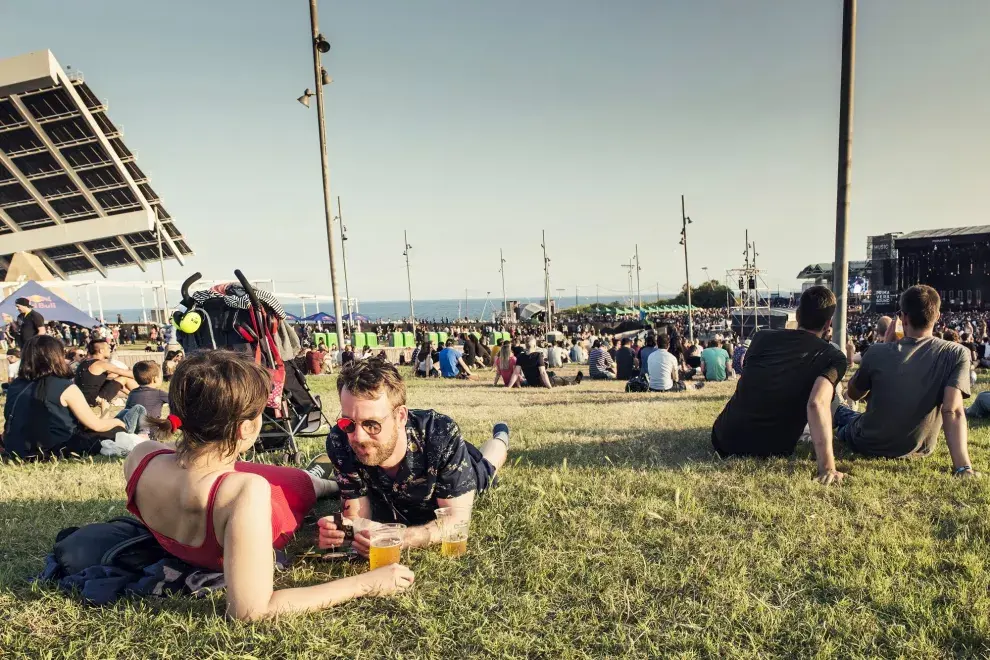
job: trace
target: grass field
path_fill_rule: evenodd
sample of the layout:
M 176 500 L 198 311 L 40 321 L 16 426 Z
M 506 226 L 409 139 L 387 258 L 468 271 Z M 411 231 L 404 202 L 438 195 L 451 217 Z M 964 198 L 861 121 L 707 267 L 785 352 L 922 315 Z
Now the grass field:
M 482 500 L 474 519 L 468 556 L 447 560 L 434 551 L 413 551 L 407 561 L 418 577 L 413 591 L 393 599 L 363 599 L 324 612 L 250 625 L 224 620 L 222 599 L 129 600 L 103 609 L 88 607 L 51 589 L 29 584 L 59 529 L 124 514 L 124 484 L 119 460 L 72 461 L 31 466 L 0 466 L 0 657 L 367 658 L 387 657 L 506 658 L 697 657 L 969 657 L 990 655 L 988 482 L 952 480 L 944 442 L 935 457 L 915 462 L 857 459 L 839 454 L 839 466 L 852 474 L 841 488 L 816 485 L 810 446 L 801 446 L 794 460 L 715 460 L 710 453 L 709 428 L 733 386 L 729 383 L 674 395 L 624 394 L 621 384 L 592 382 L 554 391 L 509 391 L 490 387 L 487 375 L 483 383 L 410 382 L 410 406 L 436 408 L 455 417 L 469 440 L 481 444 L 495 421 L 505 419 L 513 429 L 509 463 L 501 474 L 501 485 Z M 366 564 L 299 565 L 277 578 L 280 585 L 306 585 L 366 569 Z M 977 468 L 990 468 L 990 426 L 971 425 L 971 455 Z M 333 377 L 319 377 L 312 382 L 332 402 Z M 316 454 L 321 442 L 309 439 L 304 451 Z M 309 527 L 296 547 L 308 546 L 313 534 Z

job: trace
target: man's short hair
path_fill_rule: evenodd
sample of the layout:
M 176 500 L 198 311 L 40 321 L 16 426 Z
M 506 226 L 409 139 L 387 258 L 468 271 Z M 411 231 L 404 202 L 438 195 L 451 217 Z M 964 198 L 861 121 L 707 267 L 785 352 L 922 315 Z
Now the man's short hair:
M 709 348 L 715 348 L 719 346 L 719 344 L 718 340 L 714 339 L 710 339 L 707 344 L 708 349 Z
M 376 356 L 350 362 L 342 368 L 337 380 L 338 395 L 346 388 L 355 397 L 361 399 L 375 399 L 384 391 L 393 407 L 397 407 L 406 403 L 406 387 L 396 367 L 385 359 Z
M 132 369 L 135 380 L 139 385 L 150 385 L 161 373 L 161 369 L 156 361 L 141 361 L 134 364 Z
M 448 347 L 452 347 L 456 344 L 455 343 L 454 339 L 450 338 L 446 341 L 445 346 Z
M 107 340 L 103 338 L 96 338 L 89 341 L 87 345 L 87 354 L 90 356 L 95 356 L 99 350 L 98 345 L 101 344 L 108 344 Z
M 597 339 L 592 343 L 592 348 L 601 348 L 602 344 L 601 340 Z
M 15 300 L 15 306 L 22 306 L 32 308 L 32 303 L 28 298 L 20 297 Z
M 806 330 L 817 332 L 824 329 L 833 316 L 837 306 L 835 294 L 825 286 L 817 285 L 809 288 L 802 293 L 796 314 L 799 327 Z
M 909 288 L 902 293 L 900 300 L 900 306 L 901 314 L 905 316 L 912 328 L 923 330 L 933 327 L 938 316 L 941 304 L 941 300 L 937 291 L 928 285 L 916 285 Z
M 623 338 L 621 341 L 621 346 L 625 347 L 629 346 L 631 342 L 629 338 Z
M 656 337 L 656 344 L 659 349 L 668 349 L 670 346 L 670 338 L 667 334 L 662 334 Z M 647 345 L 649 345 L 649 341 L 648 339 Z
M 652 334 L 651 334 L 646 337 L 645 344 L 648 347 L 655 347 L 656 345 L 656 337 Z

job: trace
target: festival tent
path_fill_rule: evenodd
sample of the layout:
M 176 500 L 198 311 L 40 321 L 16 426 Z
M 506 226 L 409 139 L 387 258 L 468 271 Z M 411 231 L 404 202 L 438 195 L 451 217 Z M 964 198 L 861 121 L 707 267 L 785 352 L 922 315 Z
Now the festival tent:
M 33 307 L 44 317 L 45 321 L 58 321 L 75 324 L 85 327 L 92 327 L 99 324 L 96 320 L 34 281 L 28 281 L 0 303 L 0 318 L 3 324 L 10 324 L 19 314 L 15 304 L 16 299 L 23 297 L 31 301 Z
M 303 322 L 308 323 L 314 323 L 318 322 L 329 323 L 335 323 L 336 321 L 335 317 L 325 312 L 318 312 L 302 319 Z
M 346 321 L 358 322 L 365 323 L 370 321 L 369 317 L 358 313 L 352 313 L 350 314 L 345 314 L 342 318 Z
M 286 313 L 286 315 L 285 320 L 291 322 L 298 322 L 301 320 L 300 317 L 290 313 Z

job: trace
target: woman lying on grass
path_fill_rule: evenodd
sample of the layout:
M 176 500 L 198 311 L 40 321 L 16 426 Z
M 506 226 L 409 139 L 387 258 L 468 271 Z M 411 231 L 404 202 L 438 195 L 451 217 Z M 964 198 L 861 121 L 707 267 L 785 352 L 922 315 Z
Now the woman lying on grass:
M 336 492 L 336 483 L 316 478 L 300 469 L 241 462 L 236 458 L 253 446 L 261 428 L 262 412 L 272 387 L 268 373 L 246 356 L 227 351 L 209 351 L 192 355 L 180 363 L 170 384 L 170 413 L 168 421 L 148 419 L 166 436 L 181 426 L 181 434 L 174 449 L 153 441 L 140 444 L 128 457 L 124 467 L 127 484 L 127 509 L 147 525 L 164 549 L 188 563 L 211 570 L 223 570 L 227 589 L 227 616 L 251 621 L 276 614 L 322 609 L 353 598 L 368 595 L 388 595 L 406 590 L 413 583 L 413 573 L 402 565 L 394 565 L 320 585 L 273 591 L 274 560 L 272 547 L 281 548 L 287 544 L 318 497 Z

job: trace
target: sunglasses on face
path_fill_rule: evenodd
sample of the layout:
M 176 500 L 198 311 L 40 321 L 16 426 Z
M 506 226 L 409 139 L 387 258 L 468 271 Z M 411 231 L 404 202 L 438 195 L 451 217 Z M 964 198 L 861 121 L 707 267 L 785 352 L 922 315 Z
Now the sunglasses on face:
M 336 426 L 343 432 L 347 434 L 351 434 L 355 432 L 359 424 L 369 436 L 377 436 L 382 430 L 382 423 L 392 416 L 392 415 L 399 406 L 396 406 L 388 415 L 379 420 L 373 419 L 367 419 L 359 421 L 349 417 L 343 416 L 339 416 L 336 421 Z

